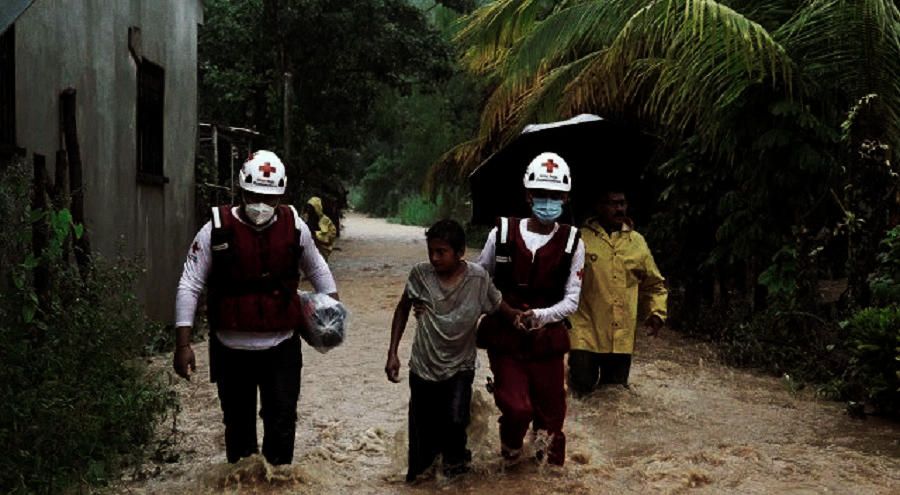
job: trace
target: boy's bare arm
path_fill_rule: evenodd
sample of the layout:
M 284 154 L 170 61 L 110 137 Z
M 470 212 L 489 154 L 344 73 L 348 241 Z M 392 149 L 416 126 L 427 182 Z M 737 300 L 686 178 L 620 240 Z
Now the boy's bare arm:
M 521 313 L 521 311 L 513 308 L 507 304 L 505 300 L 502 300 L 497 311 L 505 318 L 510 322 L 515 323 Z
M 394 312 L 391 329 L 391 335 L 385 371 L 388 379 L 395 383 L 399 382 L 400 361 L 397 353 L 399 345 L 401 339 L 407 323 L 412 303 L 406 293 L 404 292 Z

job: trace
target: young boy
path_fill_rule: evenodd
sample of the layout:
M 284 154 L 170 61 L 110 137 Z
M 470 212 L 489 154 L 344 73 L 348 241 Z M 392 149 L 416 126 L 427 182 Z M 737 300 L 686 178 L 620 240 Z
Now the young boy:
M 418 318 L 410 362 L 409 444 L 407 481 L 412 481 L 431 466 L 438 454 L 442 454 L 444 475 L 453 476 L 467 471 L 471 455 L 466 446 L 476 354 L 475 339 L 475 326 L 480 315 L 502 311 L 510 318 L 516 318 L 511 309 L 502 303 L 501 295 L 491 282 L 490 277 L 480 265 L 464 262 L 465 235 L 461 226 L 453 220 L 440 220 L 426 232 L 429 262 L 420 262 L 412 269 L 404 292 L 394 313 L 385 372 L 390 382 L 399 382 L 400 363 L 397 352 L 413 303 L 423 309 Z

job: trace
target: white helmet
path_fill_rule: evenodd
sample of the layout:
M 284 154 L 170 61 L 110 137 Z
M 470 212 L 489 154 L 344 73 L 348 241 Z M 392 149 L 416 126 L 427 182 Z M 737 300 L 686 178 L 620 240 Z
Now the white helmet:
M 250 157 L 242 166 L 239 172 L 239 184 L 242 189 L 256 193 L 270 195 L 280 195 L 285 193 L 286 179 L 285 166 L 276 154 L 270 151 L 262 150 L 253 153 Z
M 526 189 L 541 189 L 568 192 L 571 190 L 571 177 L 569 167 L 564 159 L 556 153 L 549 152 L 545 152 L 540 154 L 530 162 L 526 170 L 523 180 Z

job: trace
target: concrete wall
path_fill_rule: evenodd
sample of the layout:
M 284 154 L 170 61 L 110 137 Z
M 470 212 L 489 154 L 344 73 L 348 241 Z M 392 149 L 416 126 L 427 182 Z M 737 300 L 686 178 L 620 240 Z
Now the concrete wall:
M 45 154 L 52 178 L 55 153 L 60 145 L 58 96 L 67 86 L 77 89 L 77 120 L 84 170 L 86 224 L 93 248 L 109 258 L 119 253 L 142 256 L 146 267 L 139 293 L 150 317 L 169 324 L 172 320 L 174 295 L 183 259 L 194 233 L 194 162 L 197 121 L 197 29 L 202 20 L 202 0 L 37 0 L 16 22 L 16 66 L 17 144 L 29 153 Z M 129 25 L 141 28 L 143 56 L 165 68 L 164 174 L 170 181 L 162 186 L 137 183 L 136 144 L 137 65 L 129 51 Z

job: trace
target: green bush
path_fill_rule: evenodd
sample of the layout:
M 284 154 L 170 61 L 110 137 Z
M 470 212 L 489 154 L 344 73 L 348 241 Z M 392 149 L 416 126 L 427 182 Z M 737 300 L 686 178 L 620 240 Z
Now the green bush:
M 874 407 L 877 411 L 897 417 L 900 413 L 900 304 L 891 307 L 879 308 L 867 308 L 856 313 L 843 325 L 846 332 L 846 344 L 851 358 L 842 378 L 844 395 L 848 399 L 867 403 Z
M 876 270 L 869 276 L 869 283 L 875 303 L 884 305 L 893 304 L 900 304 L 900 224 L 886 233 L 885 238 L 880 242 L 881 250 L 876 257 L 878 264 Z
M 0 461 L 0 492 L 64 492 L 85 483 L 101 484 L 117 477 L 117 471 L 138 457 L 151 438 L 159 419 L 176 403 L 161 376 L 148 373 L 143 358 L 149 330 L 133 290 L 139 270 L 134 261 L 95 258 L 91 275 L 84 278 L 66 259 L 67 243 L 75 229 L 68 211 L 32 212 L 20 206 L 26 203 L 28 170 L 21 165 L 6 176 L 26 178 L 20 182 L 11 179 L 0 184 L 0 202 L 5 220 L 0 228 L 0 249 L 3 259 L 4 290 L 0 296 L 0 445 L 5 446 Z M 49 224 L 51 244 L 40 257 L 31 252 L 31 222 Z M 51 275 L 47 299 L 40 300 L 33 285 L 32 268 L 45 266 Z
M 439 206 L 420 195 L 413 195 L 401 199 L 398 209 L 397 217 L 390 220 L 406 225 L 429 226 L 439 219 Z

